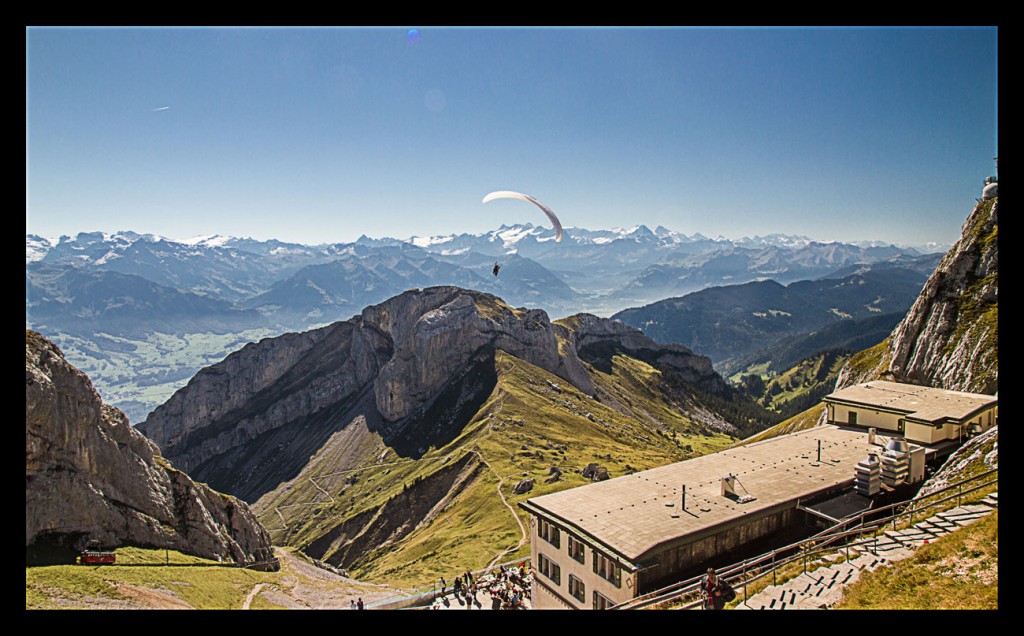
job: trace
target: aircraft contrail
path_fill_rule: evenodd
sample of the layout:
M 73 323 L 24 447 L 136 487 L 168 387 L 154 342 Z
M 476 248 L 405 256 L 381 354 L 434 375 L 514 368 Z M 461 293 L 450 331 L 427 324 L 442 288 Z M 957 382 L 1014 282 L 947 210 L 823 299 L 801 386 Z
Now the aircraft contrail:
M 156 108 L 151 112 L 154 112 L 166 110 L 170 108 L 170 106 L 165 106 L 163 107 Z

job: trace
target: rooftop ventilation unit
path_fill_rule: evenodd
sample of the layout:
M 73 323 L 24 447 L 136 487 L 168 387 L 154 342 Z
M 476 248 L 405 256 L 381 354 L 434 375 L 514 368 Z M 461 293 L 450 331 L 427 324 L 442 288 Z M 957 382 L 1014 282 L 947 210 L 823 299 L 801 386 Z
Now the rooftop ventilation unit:
M 910 459 L 909 446 L 904 438 L 893 438 L 888 443 L 886 449 L 881 456 L 881 479 L 884 484 L 891 487 L 897 486 L 907 481 L 910 473 Z
M 870 453 L 867 459 L 858 462 L 855 468 L 854 489 L 856 493 L 866 496 L 872 496 L 878 493 L 881 488 L 881 465 L 875 453 Z
M 904 453 L 909 452 L 909 445 L 905 438 L 901 437 L 895 437 L 890 439 L 886 446 L 886 451 L 896 451 L 900 453 Z

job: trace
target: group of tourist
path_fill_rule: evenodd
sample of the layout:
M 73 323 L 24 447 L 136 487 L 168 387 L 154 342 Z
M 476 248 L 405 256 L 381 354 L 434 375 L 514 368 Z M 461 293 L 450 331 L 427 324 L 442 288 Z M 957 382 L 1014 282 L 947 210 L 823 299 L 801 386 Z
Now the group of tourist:
M 468 571 L 456 577 L 453 581 L 451 595 L 459 604 L 469 609 L 483 609 L 479 596 L 482 591 L 491 598 L 491 609 L 521 609 L 530 597 L 530 586 L 532 582 L 532 575 L 524 562 L 516 566 L 500 566 L 494 571 L 486 573 L 476 578 Z M 430 608 L 437 609 L 450 606 L 447 582 L 442 576 L 439 581 L 441 592 Z

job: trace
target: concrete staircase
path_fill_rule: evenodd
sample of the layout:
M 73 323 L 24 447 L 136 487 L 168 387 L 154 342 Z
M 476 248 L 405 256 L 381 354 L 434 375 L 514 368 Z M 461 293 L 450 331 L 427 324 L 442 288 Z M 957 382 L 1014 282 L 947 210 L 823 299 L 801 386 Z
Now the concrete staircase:
M 934 541 L 985 516 L 998 506 L 998 493 L 992 493 L 978 503 L 961 506 L 935 515 L 901 530 L 887 530 L 873 542 L 850 549 L 850 559 L 846 560 L 846 550 L 839 551 L 812 564 L 813 569 L 779 585 L 772 585 L 737 605 L 734 609 L 828 609 L 842 600 L 843 588 L 857 580 L 863 571 L 871 571 L 911 556 L 917 547 Z M 737 588 L 738 595 L 742 598 L 742 588 Z

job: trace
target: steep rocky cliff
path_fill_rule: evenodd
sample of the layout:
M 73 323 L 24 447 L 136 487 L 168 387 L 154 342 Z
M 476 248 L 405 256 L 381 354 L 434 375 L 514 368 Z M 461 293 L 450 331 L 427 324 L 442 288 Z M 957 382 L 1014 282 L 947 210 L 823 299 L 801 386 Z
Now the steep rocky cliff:
M 877 378 L 960 391 L 994 394 L 998 388 L 998 198 L 978 202 L 962 227 L 962 235 L 941 261 L 904 319 L 886 342 L 855 357 L 839 376 L 836 389 Z
M 308 332 L 266 339 L 249 345 L 199 373 L 137 427 L 160 446 L 165 456 L 184 470 L 222 490 L 251 501 L 300 472 L 312 455 L 332 436 L 347 428 L 366 430 L 378 436 L 401 457 L 418 458 L 429 446 L 439 447 L 454 438 L 487 397 L 495 382 L 493 366 L 495 351 L 503 351 L 555 375 L 590 396 L 596 389 L 580 351 L 601 342 L 629 351 L 642 351 L 652 364 L 664 366 L 705 391 L 723 390 L 725 385 L 706 358 L 677 345 L 660 346 L 630 327 L 585 314 L 574 317 L 570 324 L 553 324 L 543 310 L 512 309 L 498 298 L 488 294 L 448 286 L 409 291 L 365 310 L 357 317 Z M 353 454 L 362 438 L 352 437 Z
M 172 468 L 159 454 L 157 446 L 131 427 L 124 413 L 103 403 L 86 375 L 69 364 L 56 346 L 40 334 L 27 329 L 26 338 L 26 552 L 28 561 L 66 560 L 92 542 L 105 549 L 128 545 L 173 549 L 198 556 L 241 563 L 263 562 L 274 558 L 269 535 L 245 503 L 192 481 L 186 474 Z

